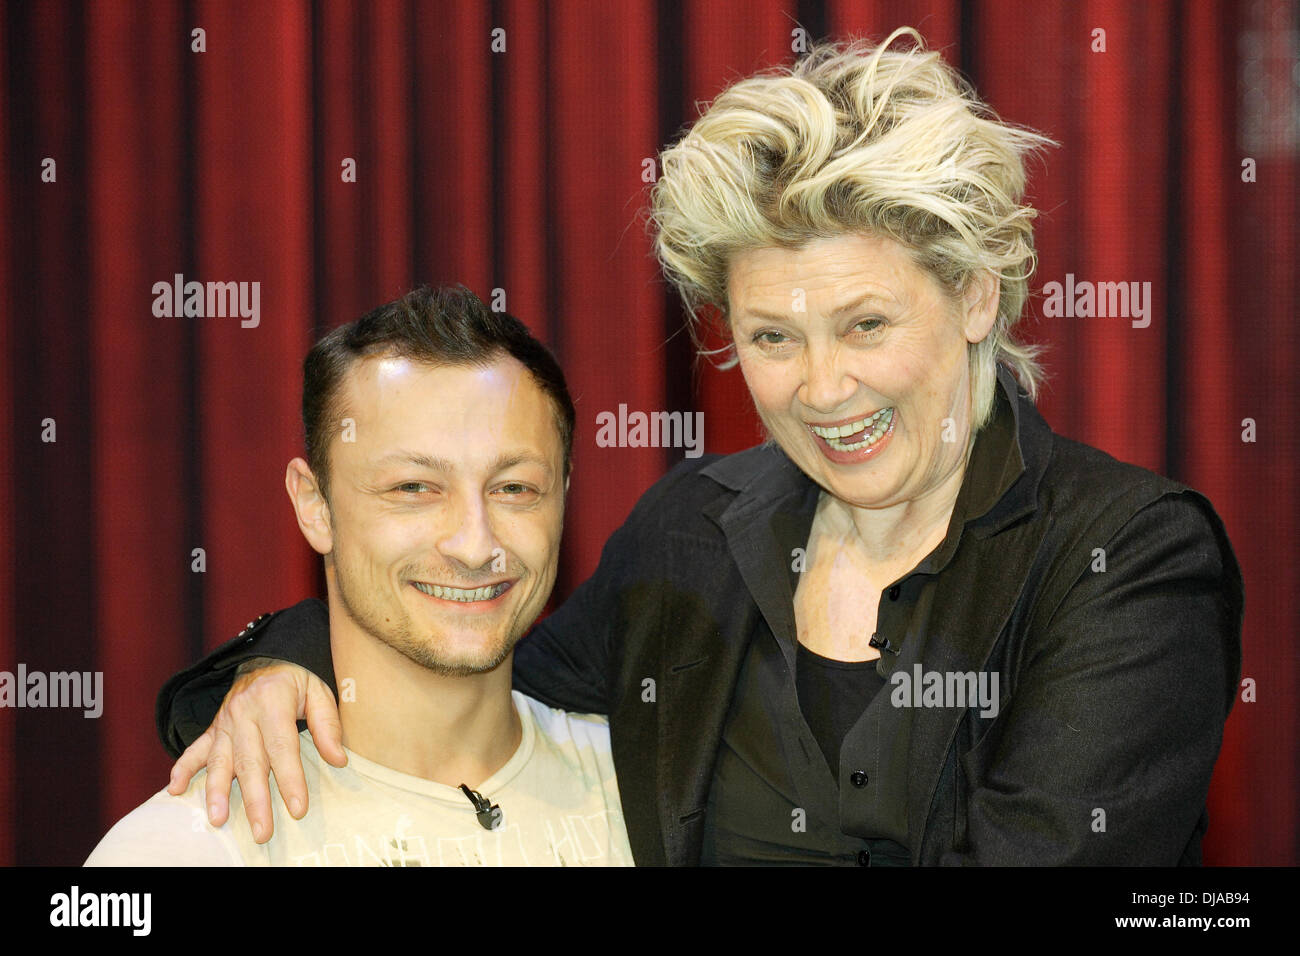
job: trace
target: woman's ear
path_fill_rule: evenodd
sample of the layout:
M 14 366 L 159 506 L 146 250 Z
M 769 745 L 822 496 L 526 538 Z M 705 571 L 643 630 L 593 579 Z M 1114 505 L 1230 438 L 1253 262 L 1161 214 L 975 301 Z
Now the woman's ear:
M 332 530 L 328 503 L 306 461 L 301 458 L 295 458 L 287 465 L 285 483 L 301 531 L 314 550 L 323 555 L 328 555 L 332 550 Z
M 1000 284 L 997 276 L 990 272 L 982 272 L 971 277 L 962 295 L 963 330 L 968 343 L 975 344 L 982 341 L 991 333 L 997 318 L 1000 295 Z

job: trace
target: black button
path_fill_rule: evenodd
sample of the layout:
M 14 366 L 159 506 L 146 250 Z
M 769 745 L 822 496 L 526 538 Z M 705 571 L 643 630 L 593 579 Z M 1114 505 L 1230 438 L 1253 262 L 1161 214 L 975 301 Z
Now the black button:
M 888 596 L 891 601 L 896 601 L 899 599 L 901 592 L 901 587 L 898 585 L 894 585 L 889 588 Z
M 870 866 L 871 855 L 869 849 L 863 849 L 857 855 L 857 864 L 860 866 Z
M 868 782 L 868 776 L 866 772 L 861 770 L 855 770 L 850 776 L 850 780 L 854 787 L 862 788 L 866 786 Z

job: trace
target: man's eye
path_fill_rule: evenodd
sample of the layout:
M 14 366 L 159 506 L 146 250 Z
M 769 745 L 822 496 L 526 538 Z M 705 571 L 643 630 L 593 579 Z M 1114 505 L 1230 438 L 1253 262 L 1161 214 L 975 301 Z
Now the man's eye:
M 500 486 L 499 490 L 508 495 L 516 496 L 530 493 L 534 490 L 525 484 L 513 482 Z
M 859 330 L 871 335 L 877 334 L 883 330 L 884 324 L 882 320 L 875 318 L 868 318 L 861 321 L 854 326 L 855 330 Z
M 393 490 L 403 493 L 418 494 L 429 490 L 430 486 L 425 482 L 404 482 L 396 486 Z

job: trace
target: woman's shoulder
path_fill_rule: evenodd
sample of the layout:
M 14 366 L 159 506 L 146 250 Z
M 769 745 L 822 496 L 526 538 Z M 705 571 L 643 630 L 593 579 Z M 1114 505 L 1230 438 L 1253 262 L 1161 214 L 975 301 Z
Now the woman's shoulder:
M 1190 486 L 1145 467 L 1120 460 L 1103 450 L 1053 433 L 1052 448 L 1039 488 L 1039 505 L 1050 514 L 1058 516 L 1076 512 L 1082 515 L 1133 514 L 1160 500 L 1172 497 L 1196 501 L 1213 511 L 1208 499 Z
M 1045 486 L 1098 497 L 1116 497 L 1135 492 L 1159 495 L 1186 490 L 1187 486 L 1148 468 L 1120 460 L 1102 449 L 1053 433 L 1052 450 L 1042 479 Z
M 1052 450 L 1038 490 L 1038 512 L 1055 536 L 1074 541 L 1096 542 L 1118 538 L 1167 541 L 1172 538 L 1218 552 L 1222 563 L 1235 569 L 1235 560 L 1223 521 L 1207 496 L 1186 484 L 1143 467 L 1120 460 L 1102 450 L 1053 433 Z

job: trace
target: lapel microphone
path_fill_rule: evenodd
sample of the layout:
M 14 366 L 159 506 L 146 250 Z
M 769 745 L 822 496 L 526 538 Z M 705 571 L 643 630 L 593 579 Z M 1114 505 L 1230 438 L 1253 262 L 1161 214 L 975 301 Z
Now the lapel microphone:
M 460 784 L 459 788 L 468 798 L 474 807 L 477 819 L 481 826 L 488 830 L 496 829 L 500 824 L 503 818 L 503 812 L 498 805 L 492 804 L 490 800 L 464 784 Z
M 900 647 L 891 643 L 887 638 L 881 638 L 877 632 L 872 635 L 869 641 L 869 646 L 887 651 L 895 655 L 899 655 Z

